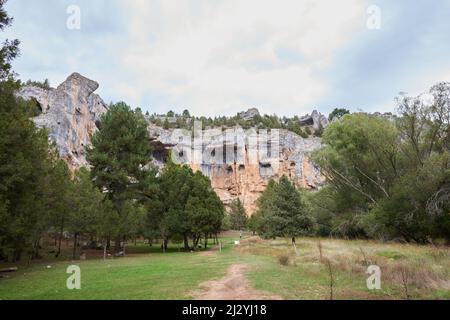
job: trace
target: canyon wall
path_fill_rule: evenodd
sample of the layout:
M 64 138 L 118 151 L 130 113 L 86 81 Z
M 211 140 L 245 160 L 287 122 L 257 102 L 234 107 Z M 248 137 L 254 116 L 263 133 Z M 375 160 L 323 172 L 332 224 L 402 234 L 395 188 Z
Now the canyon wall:
M 276 179 L 284 175 L 288 176 L 297 186 L 312 189 L 318 188 L 324 181 L 319 170 L 309 159 L 309 153 L 321 147 L 320 138 L 303 138 L 287 130 L 273 130 L 266 135 L 256 134 L 255 130 L 244 131 L 239 128 L 230 128 L 226 132 L 216 129 L 200 131 L 202 138 L 200 144 L 198 139 L 192 139 L 192 134 L 188 132 L 180 133 L 180 130 L 165 130 L 149 123 L 150 141 L 154 149 L 153 164 L 161 168 L 169 153 L 181 164 L 189 165 L 193 170 L 199 170 L 211 179 L 213 188 L 226 205 L 239 196 L 250 215 L 254 212 L 257 199 L 266 187 L 270 179 Z M 91 143 L 91 138 L 100 125 L 101 115 L 107 111 L 107 106 L 95 92 L 99 84 L 75 72 L 56 88 L 45 89 L 34 86 L 24 86 L 17 95 L 26 100 L 35 99 L 43 113 L 33 119 L 37 126 L 47 128 L 51 140 L 55 142 L 62 158 L 66 160 L 72 170 L 87 165 L 85 150 Z M 313 126 L 317 125 L 317 121 L 321 121 L 321 126 L 326 124 L 324 118 L 315 112 L 310 116 L 302 117 L 302 121 Z M 251 109 L 245 114 L 257 114 L 257 109 Z
M 272 130 L 265 134 L 252 129 L 245 131 L 238 127 L 221 130 L 214 128 L 201 131 L 201 137 L 195 132 L 179 130 L 166 130 L 150 124 L 149 129 L 154 152 L 154 164 L 159 167 L 164 166 L 164 160 L 170 155 L 172 160 L 180 164 L 188 165 L 194 170 L 198 170 L 210 178 L 214 189 L 225 204 L 229 204 L 233 199 L 240 198 L 249 214 L 253 213 L 256 208 L 256 201 L 267 186 L 270 179 L 277 179 L 284 175 L 288 177 L 299 187 L 310 189 L 317 189 L 323 184 L 324 178 L 321 174 L 319 168 L 313 164 L 309 157 L 310 153 L 321 147 L 320 137 L 303 138 L 287 130 Z

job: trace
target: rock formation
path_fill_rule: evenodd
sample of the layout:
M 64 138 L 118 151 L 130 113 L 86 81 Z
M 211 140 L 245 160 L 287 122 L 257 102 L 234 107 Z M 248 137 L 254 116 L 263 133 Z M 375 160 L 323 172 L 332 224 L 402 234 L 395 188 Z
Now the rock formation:
M 307 115 L 300 117 L 299 121 L 301 126 L 311 126 L 315 131 L 325 128 L 328 124 L 329 122 L 327 118 L 316 110 L 314 110 L 311 115 Z
M 241 119 L 246 120 L 251 120 L 255 118 L 255 117 L 260 115 L 259 110 L 256 108 L 251 108 L 246 111 L 238 113 L 238 115 Z
M 240 198 L 249 214 L 253 213 L 256 208 L 256 201 L 266 187 L 270 179 L 277 179 L 284 175 L 288 176 L 297 186 L 309 189 L 316 189 L 325 181 L 319 170 L 310 160 L 309 153 L 321 147 L 320 138 L 303 138 L 287 130 L 273 131 L 266 136 L 258 134 L 254 130 L 244 131 L 240 128 L 229 129 L 225 132 L 218 130 L 207 130 L 202 132 L 202 141 L 197 143 L 190 132 L 183 134 L 174 130 L 165 130 L 150 124 L 150 131 L 154 152 L 154 162 L 158 167 L 162 167 L 165 159 L 169 153 L 176 162 L 188 165 L 195 170 L 199 170 L 211 179 L 213 188 L 225 204 L 229 204 L 233 199 Z
M 74 73 L 55 89 L 51 88 L 47 90 L 33 86 L 25 86 L 16 94 L 26 100 L 33 98 L 37 101 L 42 111 L 40 115 L 33 119 L 35 123 L 38 127 L 45 127 L 49 133 L 49 137 L 56 145 L 62 158 L 66 160 L 69 165 L 72 169 L 87 165 L 85 154 L 85 147 L 90 145 L 92 136 L 97 129 L 100 123 L 100 118 L 103 113 L 107 111 L 107 106 L 99 96 L 93 93 L 99 87 L 98 83 L 82 76 L 78 73 Z
M 225 133 L 217 129 L 199 131 L 203 141 L 193 140 L 190 132 L 181 133 L 174 130 L 168 130 L 149 124 L 150 136 L 153 147 L 153 164 L 161 168 L 169 152 L 173 152 L 180 164 L 188 164 L 194 170 L 199 170 L 210 178 L 214 189 L 226 204 L 239 196 L 250 214 L 255 210 L 256 200 L 264 190 L 271 178 L 277 179 L 283 175 L 287 176 L 299 186 L 307 188 L 317 188 L 323 181 L 320 171 L 310 160 L 308 154 L 321 146 L 319 138 L 303 138 L 287 130 L 272 130 L 270 134 L 256 134 L 255 130 L 244 131 L 239 128 L 228 129 Z M 75 73 L 55 89 L 48 90 L 32 86 L 23 87 L 17 95 L 25 99 L 35 98 L 43 113 L 33 119 L 37 126 L 48 128 L 49 138 L 54 141 L 61 155 L 73 169 L 88 165 L 85 155 L 85 148 L 90 145 L 92 136 L 100 125 L 100 116 L 107 111 L 107 107 L 101 98 L 93 92 L 100 86 L 95 82 Z M 325 125 L 323 116 L 314 111 L 307 123 Z M 250 119 L 259 114 L 258 109 L 252 109 L 241 114 L 241 118 Z

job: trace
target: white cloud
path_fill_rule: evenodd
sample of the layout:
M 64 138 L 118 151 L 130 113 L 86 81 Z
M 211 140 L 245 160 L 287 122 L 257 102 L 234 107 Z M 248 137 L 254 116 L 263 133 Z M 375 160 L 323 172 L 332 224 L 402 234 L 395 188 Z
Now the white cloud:
M 246 107 L 258 106 L 264 113 L 297 114 L 310 111 L 314 102 L 326 93 L 328 89 L 326 81 L 320 77 L 320 72 L 332 63 L 335 52 L 349 40 L 354 32 L 365 24 L 365 0 L 326 1 L 322 0 L 289 0 L 285 1 L 243 0 L 210 1 L 170 0 L 154 1 L 136 0 L 123 5 L 128 14 L 129 26 L 128 43 L 123 43 L 122 62 L 127 83 L 118 85 L 117 89 L 127 94 L 133 104 L 142 104 L 142 97 L 151 91 L 169 97 L 167 108 L 188 106 L 196 114 L 234 113 Z M 288 50 L 296 56 L 298 61 L 285 61 L 277 54 L 280 50 Z

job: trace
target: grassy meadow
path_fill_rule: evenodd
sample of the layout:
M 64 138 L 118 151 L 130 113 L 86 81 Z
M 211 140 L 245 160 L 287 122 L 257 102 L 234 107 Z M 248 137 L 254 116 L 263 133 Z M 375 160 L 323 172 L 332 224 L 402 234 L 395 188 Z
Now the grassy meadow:
M 179 252 L 178 245 L 172 244 L 166 253 L 162 253 L 158 245 L 151 247 L 145 243 L 127 244 L 127 257 L 101 259 L 101 252 L 95 253 L 87 252 L 87 260 L 73 262 L 63 256 L 58 259 L 48 257 L 29 266 L 20 265 L 17 272 L 6 274 L 0 280 L 0 299 L 194 299 L 201 283 L 224 277 L 230 267 L 237 264 L 244 264 L 250 266 L 245 275 L 252 288 L 273 294 L 286 299 L 450 299 L 450 251 L 448 247 L 423 246 L 407 244 L 310 238 L 297 239 L 298 256 L 287 239 L 265 240 L 247 234 L 239 246 L 234 246 L 234 240 L 239 239 L 239 233 L 229 232 L 219 237 L 224 246 L 222 252 L 215 247 L 195 252 Z M 81 290 L 67 290 L 66 285 L 66 269 L 71 263 L 81 267 Z M 366 284 L 368 265 L 378 265 L 381 269 L 381 290 L 368 290 Z M 9 266 L 3 263 L 0 268 Z M 70 248 L 66 248 L 69 257 Z

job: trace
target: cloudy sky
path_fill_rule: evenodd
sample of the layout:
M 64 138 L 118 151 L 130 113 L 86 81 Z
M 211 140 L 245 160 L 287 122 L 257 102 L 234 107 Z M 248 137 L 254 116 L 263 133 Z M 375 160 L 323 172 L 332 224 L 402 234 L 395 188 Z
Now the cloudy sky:
M 334 107 L 345 107 L 355 111 L 391 111 L 395 109 L 394 98 L 401 92 L 417 94 L 427 90 L 433 84 L 440 81 L 450 81 L 450 1 L 402 0 L 270 0 L 68 0 L 10 0 L 6 7 L 15 20 L 13 27 L 7 30 L 6 37 L 21 39 L 21 57 L 15 61 L 14 68 L 23 80 L 48 78 L 53 86 L 59 85 L 70 73 L 76 71 L 100 83 L 99 93 L 106 102 L 123 100 L 131 105 L 151 112 L 164 113 L 171 109 L 178 112 L 187 108 L 197 115 L 230 115 L 250 107 L 258 107 L 263 113 L 285 115 L 302 115 L 314 109 L 329 113 Z M 67 20 L 75 17 L 66 11 L 70 5 L 78 5 L 81 15 L 80 30 L 67 28 Z

